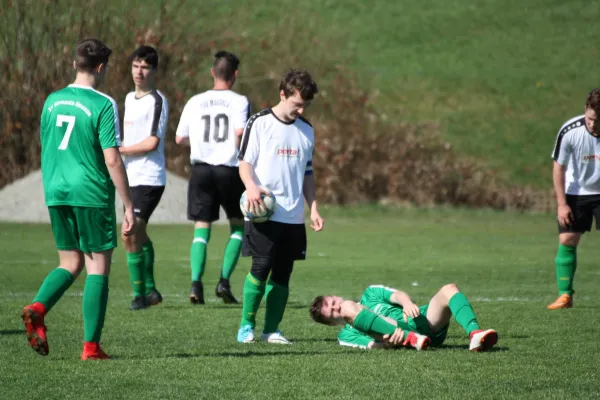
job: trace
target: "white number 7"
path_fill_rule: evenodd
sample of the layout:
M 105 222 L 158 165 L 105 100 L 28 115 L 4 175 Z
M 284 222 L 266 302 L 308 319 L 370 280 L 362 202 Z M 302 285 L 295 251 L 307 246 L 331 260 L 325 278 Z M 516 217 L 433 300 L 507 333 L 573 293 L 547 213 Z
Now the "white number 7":
M 60 113 L 57 117 L 56 126 L 58 127 L 62 127 L 64 122 L 67 122 L 67 127 L 66 132 L 58 148 L 60 150 L 64 150 L 67 148 L 74 126 L 76 118 L 75 116 L 60 115 Z

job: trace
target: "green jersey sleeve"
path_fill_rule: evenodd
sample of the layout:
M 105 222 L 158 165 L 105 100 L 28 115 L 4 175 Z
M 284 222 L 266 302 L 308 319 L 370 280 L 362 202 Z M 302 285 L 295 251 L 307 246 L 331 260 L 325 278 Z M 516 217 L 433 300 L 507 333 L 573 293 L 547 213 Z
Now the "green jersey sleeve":
M 392 304 L 391 299 L 392 294 L 397 290 L 387 287 L 380 285 L 372 285 L 367 288 L 364 292 L 361 298 L 361 303 L 371 309 L 371 305 L 382 303 Z
M 351 326 L 347 324 L 338 334 L 338 340 L 339 344 L 343 346 L 354 347 L 363 349 L 367 349 L 370 343 L 375 341 L 373 338 L 359 331 Z
M 121 147 L 119 115 L 117 105 L 112 98 L 108 98 L 109 101 L 107 101 L 100 114 L 98 126 L 99 128 L 99 138 L 102 149 L 106 149 L 112 147 Z

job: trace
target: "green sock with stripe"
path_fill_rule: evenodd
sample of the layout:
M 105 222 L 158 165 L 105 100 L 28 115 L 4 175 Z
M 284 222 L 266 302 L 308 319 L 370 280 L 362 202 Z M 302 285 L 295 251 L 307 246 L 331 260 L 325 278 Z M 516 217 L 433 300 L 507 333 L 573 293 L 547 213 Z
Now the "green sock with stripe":
M 256 315 L 265 292 L 265 282 L 257 279 L 250 273 L 247 274 L 243 290 L 242 318 L 241 321 L 240 326 L 250 325 L 253 329 L 256 324 Z
M 238 262 L 242 246 L 242 241 L 244 230 L 244 226 L 231 226 L 231 234 L 228 242 L 225 249 L 224 254 L 223 264 L 221 273 L 221 277 L 224 279 L 229 280 Z
M 559 295 L 566 294 L 572 295 L 574 293 L 573 286 L 573 282 L 577 264 L 576 247 L 559 244 L 557 255 L 555 261 L 557 281 Z
M 131 287 L 132 287 L 133 297 L 141 296 L 146 294 L 145 285 L 144 253 L 141 249 L 140 251 L 131 253 L 127 253 L 127 263 L 129 271 Z
M 205 269 L 206 259 L 206 251 L 211 233 L 211 228 L 196 228 L 194 231 L 194 238 L 191 246 L 190 255 L 191 277 L 192 281 L 201 281 Z

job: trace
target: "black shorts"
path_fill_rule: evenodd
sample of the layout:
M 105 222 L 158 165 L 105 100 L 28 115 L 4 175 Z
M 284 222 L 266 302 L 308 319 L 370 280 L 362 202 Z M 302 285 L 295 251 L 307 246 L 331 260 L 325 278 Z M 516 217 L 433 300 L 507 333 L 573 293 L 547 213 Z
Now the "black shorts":
M 565 228 L 559 227 L 559 233 L 572 232 L 583 233 L 591 230 L 594 217 L 596 221 L 596 230 L 600 230 L 600 195 L 566 195 L 567 204 L 571 209 L 574 219 L 573 223 Z
M 307 241 L 306 234 L 306 229 L 304 224 L 290 224 L 272 221 L 267 221 L 263 223 L 256 223 L 245 221 L 245 226 L 242 247 L 242 256 L 277 257 L 285 254 L 294 260 L 304 260 L 306 256 Z
M 218 220 L 221 206 L 223 207 L 228 219 L 243 219 L 243 215 L 240 209 L 239 201 L 241 196 L 245 189 L 237 167 L 220 166 L 216 166 L 204 163 L 195 163 L 192 172 L 188 188 L 188 208 L 187 212 L 189 220 L 211 222 Z
M 159 203 L 165 189 L 165 186 L 153 186 L 142 185 L 131 187 L 133 207 L 135 215 L 143 220 L 147 223 L 155 209 Z

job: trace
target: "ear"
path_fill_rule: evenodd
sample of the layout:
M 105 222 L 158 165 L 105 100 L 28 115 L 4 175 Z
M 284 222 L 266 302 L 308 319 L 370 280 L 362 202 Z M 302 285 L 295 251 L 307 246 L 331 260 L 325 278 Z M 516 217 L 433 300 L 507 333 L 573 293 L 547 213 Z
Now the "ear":
M 77 65 L 75 59 L 73 62 L 73 67 L 76 71 L 77 69 Z
M 286 98 L 285 94 L 283 90 L 280 90 L 280 99 L 281 101 L 285 101 L 286 99 Z
M 210 71 L 212 77 L 216 79 L 215 73 L 214 72 L 214 68 L 211 68 Z
M 100 74 L 105 70 L 106 66 L 103 62 L 102 64 L 98 65 L 96 69 L 96 73 L 99 74 Z
M 234 75 L 235 78 L 237 78 L 238 74 L 238 70 L 235 70 Z

